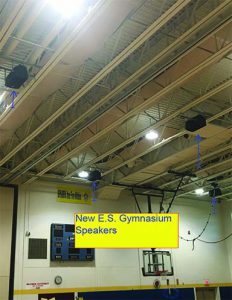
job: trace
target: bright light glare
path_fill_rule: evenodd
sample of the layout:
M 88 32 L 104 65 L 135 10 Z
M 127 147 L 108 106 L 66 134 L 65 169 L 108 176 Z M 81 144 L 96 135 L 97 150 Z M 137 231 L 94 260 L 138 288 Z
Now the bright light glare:
M 150 140 L 154 140 L 158 138 L 158 133 L 154 131 L 151 131 L 147 133 L 145 137 L 146 137 L 146 139 Z
M 54 7 L 52 8 L 56 9 L 63 17 L 68 18 L 72 17 L 74 15 L 80 10 L 84 3 L 84 0 L 49 0 L 50 4 Z
M 78 173 L 78 176 L 82 178 L 87 178 L 89 174 L 89 173 L 85 171 L 82 171 Z
M 198 188 L 200 189 L 196 189 L 195 192 L 197 195 L 203 195 L 204 193 L 204 189 L 202 188 Z
M 0 95 L 0 103 L 3 101 L 6 94 L 6 91 L 1 94 Z

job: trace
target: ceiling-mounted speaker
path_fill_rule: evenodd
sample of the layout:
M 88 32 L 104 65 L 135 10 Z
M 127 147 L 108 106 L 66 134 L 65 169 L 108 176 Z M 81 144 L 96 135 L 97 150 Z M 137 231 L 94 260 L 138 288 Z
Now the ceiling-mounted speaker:
M 185 129 L 191 132 L 197 131 L 198 130 L 206 126 L 206 121 L 205 117 L 201 115 L 198 115 L 186 121 L 185 125 Z
M 22 65 L 16 65 L 12 70 L 7 76 L 5 80 L 5 86 L 11 88 L 17 89 L 21 87 L 26 81 L 28 78 L 28 72 L 26 67 Z
M 101 173 L 101 172 L 97 170 L 93 170 L 95 171 L 91 171 L 89 174 L 88 179 L 90 181 L 96 181 L 101 179 L 102 178 Z
M 209 191 L 209 196 L 212 197 L 221 196 L 222 194 L 222 192 L 220 188 L 219 187 L 215 187 L 215 188 Z

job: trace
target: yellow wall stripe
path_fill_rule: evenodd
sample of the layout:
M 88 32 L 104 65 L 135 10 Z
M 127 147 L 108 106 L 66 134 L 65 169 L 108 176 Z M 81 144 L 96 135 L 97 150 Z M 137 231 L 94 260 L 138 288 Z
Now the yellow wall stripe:
M 26 295 L 39 294 L 60 293 L 81 292 L 86 292 L 107 291 L 115 291 L 136 290 L 141 290 L 154 289 L 154 287 L 150 285 L 145 285 L 147 286 L 117 286 L 101 287 L 97 287 L 75 288 L 66 288 L 46 289 L 20 290 L 16 290 L 14 291 L 14 295 Z M 166 285 L 161 285 L 161 289 L 174 288 L 193 288 L 214 287 L 223 287 L 232 286 L 232 283 L 212 283 L 208 285 L 200 284 L 194 284 Z

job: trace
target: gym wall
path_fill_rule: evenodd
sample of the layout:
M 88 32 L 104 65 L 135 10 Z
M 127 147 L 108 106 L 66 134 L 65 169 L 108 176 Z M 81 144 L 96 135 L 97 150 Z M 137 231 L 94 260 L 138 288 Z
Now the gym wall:
M 76 288 L 82 288 L 86 291 L 97 288 L 108 289 L 112 287 L 118 288 L 124 286 L 139 286 L 152 285 L 156 277 L 143 277 L 141 272 L 142 262 L 142 250 L 134 249 L 96 249 L 95 256 L 95 262 L 50 262 L 50 223 L 72 223 L 74 219 L 74 212 L 137 212 L 134 201 L 129 192 L 122 192 L 118 200 L 99 199 L 90 206 L 62 203 L 56 201 L 57 194 L 56 185 L 38 183 L 25 190 L 20 189 L 16 258 L 15 285 L 15 300 L 38 300 L 38 294 L 29 294 L 27 283 L 40 282 L 48 283 L 46 289 L 62 290 Z M 210 283 L 224 283 L 232 281 L 229 264 L 231 263 L 231 258 L 228 254 L 226 243 L 208 244 L 196 242 L 194 252 L 192 243 L 180 240 L 180 248 L 172 251 L 174 270 L 175 276 L 170 277 L 170 284 L 175 284 L 177 278 L 180 284 L 204 284 L 204 280 L 209 280 Z M 191 202 L 178 199 L 171 212 L 180 212 L 180 235 L 191 239 L 201 232 L 207 220 L 210 209 L 210 204 L 198 200 Z M 223 238 L 226 233 L 224 222 L 225 216 L 218 205 L 216 215 L 211 217 L 208 227 L 203 235 L 202 239 L 214 241 Z M 46 238 L 48 243 L 47 259 L 28 259 L 28 238 Z M 147 212 L 146 199 L 139 198 L 142 211 Z M 64 279 L 59 287 L 54 283 L 54 279 L 58 274 Z M 158 212 L 158 200 L 153 206 L 153 211 Z M 166 279 L 161 280 L 161 284 L 166 284 Z M 155 238 L 155 233 L 151 233 L 151 237 Z

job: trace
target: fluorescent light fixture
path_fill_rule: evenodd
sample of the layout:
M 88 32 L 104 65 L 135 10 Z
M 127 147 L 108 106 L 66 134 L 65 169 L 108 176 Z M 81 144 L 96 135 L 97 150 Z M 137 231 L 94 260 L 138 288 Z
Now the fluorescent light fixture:
M 5 91 L 1 94 L 0 95 L 0 104 L 3 102 L 6 94 L 6 91 Z
M 198 188 L 200 189 L 196 189 L 195 192 L 196 195 L 200 195 L 200 196 L 204 194 L 204 189 L 202 188 Z
M 85 171 L 82 171 L 78 173 L 78 176 L 81 178 L 87 178 L 89 175 L 89 173 Z
M 150 140 L 154 140 L 158 138 L 158 133 L 154 131 L 150 131 L 145 135 L 146 139 Z
M 69 18 L 76 14 L 81 8 L 83 6 L 84 2 L 84 0 L 48 0 L 48 1 L 52 6 L 53 8 L 57 10 L 57 12 L 63 16 L 65 18 Z

